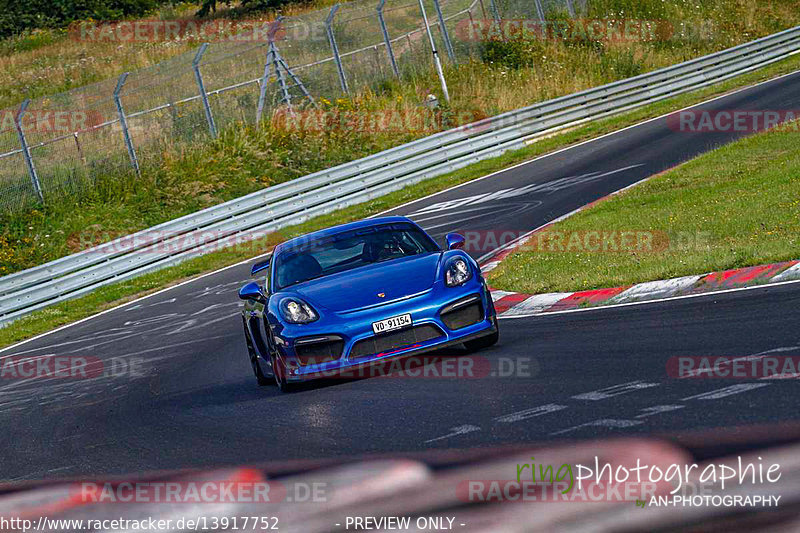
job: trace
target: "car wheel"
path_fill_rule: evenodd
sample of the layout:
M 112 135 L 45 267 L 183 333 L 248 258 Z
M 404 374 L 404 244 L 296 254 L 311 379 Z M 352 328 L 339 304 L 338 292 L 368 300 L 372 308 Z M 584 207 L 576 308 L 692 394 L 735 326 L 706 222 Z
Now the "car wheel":
M 285 365 L 280 362 L 273 354 L 270 354 L 275 383 L 280 391 L 285 393 L 292 392 L 296 386 L 288 382 L 286 378 L 286 372 Z
M 244 327 L 245 338 L 247 346 L 249 359 L 255 376 L 259 385 L 263 386 L 271 384 L 272 380 L 263 373 L 260 363 L 253 345 L 252 339 L 248 330 L 246 323 L 245 322 Z
M 464 343 L 465 347 L 470 351 L 476 351 L 490 347 L 494 345 L 498 342 L 499 338 L 499 328 L 493 334 L 475 339 Z

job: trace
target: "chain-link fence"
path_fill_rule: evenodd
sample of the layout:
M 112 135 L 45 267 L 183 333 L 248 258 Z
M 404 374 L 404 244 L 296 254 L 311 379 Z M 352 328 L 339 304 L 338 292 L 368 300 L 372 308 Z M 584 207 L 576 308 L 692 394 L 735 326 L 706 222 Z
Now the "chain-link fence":
M 433 56 L 419 0 L 367 0 L 337 5 L 333 8 L 285 18 L 242 32 L 234 32 L 165 62 L 112 79 L 23 103 L 19 108 L 0 111 L 0 209 L 8 210 L 52 200 L 96 183 L 99 176 L 137 175 L 143 166 L 157 162 L 167 147 L 215 136 L 235 122 L 255 123 L 283 105 L 312 106 L 321 98 L 336 99 L 368 87 L 377 88 L 387 80 L 431 71 Z M 575 16 L 586 8 L 582 0 L 422 0 L 436 48 L 442 61 L 457 64 L 479 54 L 483 39 L 473 31 L 484 22 L 503 19 L 542 20 L 551 16 Z M 118 33 L 124 23 L 110 28 L 96 28 L 95 36 L 87 32 L 88 39 Z M 159 28 L 150 28 L 143 38 L 159 38 Z M 169 35 L 169 22 L 162 22 L 161 33 L 163 39 Z

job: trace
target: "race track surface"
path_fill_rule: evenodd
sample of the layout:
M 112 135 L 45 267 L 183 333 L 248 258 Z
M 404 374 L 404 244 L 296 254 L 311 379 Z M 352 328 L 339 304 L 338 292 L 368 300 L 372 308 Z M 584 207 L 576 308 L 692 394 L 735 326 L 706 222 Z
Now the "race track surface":
M 788 284 L 665 302 L 502 321 L 500 344 L 470 357 L 454 349 L 400 376 L 323 382 L 289 395 L 255 384 L 246 354 L 236 292 L 249 278 L 249 265 L 238 265 L 5 351 L 0 357 L 66 355 L 93 357 L 117 374 L 90 379 L 0 379 L 0 446 L 4 449 L 0 481 L 31 480 L 250 463 L 273 460 L 469 447 L 602 436 L 655 434 L 745 425 L 797 421 L 792 393 L 797 380 L 727 379 L 674 379 L 667 370 L 670 358 L 680 356 L 747 356 L 768 353 L 800 356 L 800 331 L 797 327 L 800 284 Z M 449 231 L 525 232 L 608 194 L 737 138 L 736 134 L 683 133 L 671 130 L 661 118 L 600 138 L 399 208 L 391 213 L 410 215 L 439 239 Z M 703 104 L 704 109 L 795 109 L 800 107 L 800 72 Z M 503 200 L 486 196 L 505 190 Z

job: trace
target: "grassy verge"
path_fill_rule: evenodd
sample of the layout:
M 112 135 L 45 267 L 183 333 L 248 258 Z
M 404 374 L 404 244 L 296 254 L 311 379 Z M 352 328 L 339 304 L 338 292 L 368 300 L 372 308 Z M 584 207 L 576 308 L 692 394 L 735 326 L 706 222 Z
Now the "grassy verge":
M 26 31 L 18 35 L 0 40 L 0 108 L 15 107 L 25 98 L 35 99 L 118 76 L 124 72 L 149 67 L 173 57 L 196 49 L 203 41 L 200 35 L 190 34 L 176 38 L 149 41 L 133 40 L 114 41 L 102 40 L 89 42 L 76 39 L 67 28 L 43 28 Z M 192 20 L 200 23 L 212 19 L 234 19 L 246 17 L 256 20 L 271 20 L 275 18 L 277 10 L 252 12 L 222 5 L 215 14 L 201 19 L 195 16 L 203 3 L 189 1 L 159 6 L 141 20 Z M 330 4 L 331 0 L 311 0 L 281 7 L 281 12 L 290 15 L 322 8 Z
M 222 135 L 212 142 L 205 137 L 205 117 L 199 108 L 138 123 L 133 135 L 142 167 L 142 178 L 133 177 L 118 131 L 106 130 L 111 136 L 83 142 L 86 165 L 73 168 L 60 162 L 79 155 L 71 139 L 42 149 L 35 155 L 47 202 L 33 209 L 26 203 L 13 212 L 0 212 L 0 277 L 77 252 L 89 242 L 96 243 L 158 224 L 257 190 L 383 150 L 434 131 L 670 65 L 800 23 L 794 0 L 776 0 L 766 3 L 720 0 L 700 3 L 653 0 L 597 0 L 590 3 L 589 19 L 671 21 L 667 33 L 638 39 L 609 39 L 578 34 L 563 38 L 491 40 L 469 49 L 473 55 L 446 70 L 453 101 L 434 113 L 421 104 L 439 87 L 435 73 L 424 66 L 400 81 L 380 75 L 365 79 L 358 94 L 331 102 L 316 94 L 325 110 L 380 122 L 383 117 L 417 117 L 424 125 L 358 123 L 296 131 L 271 123 L 259 128 L 243 124 L 245 105 L 234 98 L 212 102 Z M 17 102 L 24 96 L 45 95 L 146 65 L 197 46 L 191 39 L 149 43 L 81 43 L 65 34 L 6 43 L 14 52 L 0 58 L 0 107 Z M 22 175 L 21 159 L 6 158 L 0 178 L 16 180 Z M 174 8 L 164 7 L 155 17 L 172 18 L 190 14 L 197 4 L 180 4 Z M 297 12 L 329 4 L 332 0 L 316 0 L 295 5 Z M 9 204 L 21 189 L 7 188 Z M 179 139 L 160 134 L 173 129 L 181 134 Z M 454 36 L 457 50 L 465 46 L 464 38 Z M 153 93 L 165 89 L 154 81 Z M 137 108 L 127 99 L 129 113 Z M 16 142 L 16 134 L 8 134 L 9 142 Z M 231 17 L 231 12 L 220 12 L 219 17 Z M 114 157 L 99 157 L 108 150 Z
M 499 44 L 488 51 L 486 57 L 492 68 L 477 75 L 469 69 L 451 75 L 455 98 L 471 101 L 491 113 L 495 105 L 507 109 L 519 107 L 533 98 L 549 98 L 640 73 L 732 46 L 800 23 L 800 13 L 794 0 L 772 0 L 768 2 L 721 0 L 698 2 L 651 0 L 596 0 L 589 3 L 588 19 L 669 22 L 669 31 L 655 39 L 623 42 L 605 42 L 601 40 L 538 40 Z M 80 42 L 63 29 L 40 29 L 0 41 L 0 108 L 15 107 L 25 98 L 38 98 L 117 76 L 123 72 L 146 67 L 197 48 L 203 39 L 192 35 L 155 42 L 121 41 Z M 146 19 L 193 19 L 202 2 L 191 1 L 161 6 Z M 219 11 L 208 18 L 272 20 L 278 11 L 253 12 L 224 8 L 221 3 Z M 291 16 L 329 7 L 336 0 L 312 0 L 293 3 L 280 7 L 280 14 Z M 437 86 L 434 74 L 428 82 L 431 88 Z M 375 37 L 380 41 L 379 29 L 375 28 Z M 455 34 L 456 46 L 462 44 Z
M 560 292 L 623 286 L 643 282 L 768 263 L 800 259 L 800 198 L 798 194 L 798 177 L 800 173 L 799 122 L 794 122 L 714 150 L 554 225 L 519 251 L 512 254 L 492 274 L 492 287 L 524 293 Z M 622 232 L 630 232 L 625 246 L 621 245 Z M 616 236 L 616 240 L 598 241 L 601 235 Z
M 367 217 L 404 203 L 486 175 L 553 150 L 577 143 L 704 100 L 727 91 L 800 69 L 800 55 L 796 55 L 764 69 L 698 92 L 687 94 L 622 115 L 582 126 L 537 142 L 526 148 L 475 164 L 455 172 L 408 187 L 380 198 L 285 229 L 278 237 L 282 239 L 333 225 Z M 252 257 L 257 254 L 252 245 L 245 249 L 228 249 L 197 258 L 177 266 L 121 283 L 102 288 L 86 296 L 56 305 L 23 318 L 0 330 L 0 347 L 5 346 L 75 321 L 184 280 Z M 256 248 L 266 252 L 275 241 L 274 237 L 267 242 L 256 243 Z

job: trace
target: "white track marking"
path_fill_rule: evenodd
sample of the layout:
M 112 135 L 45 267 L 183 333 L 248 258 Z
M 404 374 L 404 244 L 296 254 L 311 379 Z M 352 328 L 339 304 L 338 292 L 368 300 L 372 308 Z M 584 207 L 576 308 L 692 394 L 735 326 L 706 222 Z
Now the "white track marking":
M 567 151 L 575 149 L 584 145 L 599 141 L 605 138 L 664 118 L 676 113 L 704 105 L 765 84 L 771 83 L 796 74 L 796 70 L 752 85 L 741 87 L 700 102 L 645 120 L 582 142 L 562 148 L 500 170 L 470 181 L 465 182 L 444 190 L 435 192 L 419 199 L 415 199 L 373 215 L 368 218 L 375 218 L 385 214 L 454 190 L 495 176 L 543 159 L 557 155 Z
M 452 216 L 452 213 L 436 213 L 429 216 L 422 217 L 410 216 L 407 218 L 411 218 L 416 222 L 424 227 L 423 223 L 432 220 Z M 477 206 L 473 208 L 465 209 L 458 212 L 461 214 L 465 214 L 475 212 L 491 210 L 495 208 L 495 206 Z
M 481 266 L 481 272 L 483 273 L 487 273 L 491 271 L 498 266 L 502 262 L 500 261 L 492 261 Z
M 502 317 L 509 316 L 513 316 L 519 314 L 538 313 L 550 307 L 559 301 L 571 295 L 573 293 L 546 293 L 548 294 L 534 295 L 519 304 L 502 313 Z
M 495 421 L 503 423 L 513 423 L 551 413 L 560 411 L 567 408 L 565 405 L 550 404 L 523 410 L 494 418 Z
M 627 428 L 643 424 L 644 422 L 637 420 L 611 419 L 601 419 L 575 426 L 562 430 L 551 433 L 550 435 L 558 435 L 572 432 L 583 428 L 590 427 L 621 428 Z
M 658 405 L 642 409 L 643 413 L 634 417 L 638 419 L 645 418 L 659 414 L 673 411 L 685 408 L 685 406 L 681 405 Z
M 209 337 L 193 339 L 191 340 L 158 347 L 131 352 L 119 355 L 114 357 L 129 357 L 154 352 L 165 351 L 163 350 L 199 343 L 205 343 L 211 341 L 229 338 L 233 335 L 227 334 L 225 335 L 221 335 Z
M 730 358 L 731 359 L 716 362 L 714 368 L 700 368 L 689 370 L 684 375 L 680 375 L 678 379 L 683 379 L 694 378 L 702 374 L 710 374 L 713 372 L 718 371 L 720 367 L 728 367 L 739 361 L 746 361 L 759 360 L 769 356 L 771 354 L 789 351 L 799 350 L 800 346 L 791 346 L 789 347 L 782 347 L 776 348 L 750 355 Z
M 469 196 L 429 205 L 407 216 L 411 218 L 443 212 L 492 201 L 515 198 L 529 194 L 538 193 L 550 193 L 599 179 L 608 175 L 620 172 L 634 167 L 627 167 L 601 174 L 596 172 L 580 175 L 555 178 L 548 181 L 531 183 L 520 187 Z
M 496 302 L 504 297 L 508 295 L 514 294 L 516 293 L 497 290 L 495 291 L 491 291 L 491 295 L 493 302 Z
M 480 427 L 472 425 L 464 425 L 460 426 L 451 428 L 451 433 L 438 437 L 424 441 L 425 443 L 429 443 L 450 438 L 453 437 L 473 432 L 480 431 Z
M 572 396 L 573 399 L 581 400 L 596 401 L 604 400 L 616 396 L 649 388 L 660 386 L 656 383 L 648 383 L 639 380 L 602 389 L 599 390 Z
M 670 279 L 646 282 L 635 285 L 610 299 L 609 302 L 620 303 L 636 301 L 640 298 L 653 296 L 657 297 L 669 297 L 680 291 L 690 288 L 705 275 L 696 275 Z
M 503 316 L 502 314 L 497 317 L 500 319 L 540 318 L 570 313 L 600 311 L 605 311 L 613 309 L 673 301 L 683 299 L 707 297 L 715 297 L 721 294 L 751 290 L 767 289 L 779 286 L 800 283 L 800 280 L 793 280 L 774 283 L 727 289 L 711 292 L 676 296 L 652 300 L 641 301 L 593 307 L 580 308 L 542 313 L 532 313 L 520 315 Z
M 744 384 L 738 384 L 723 388 L 684 398 L 683 401 L 695 399 L 700 400 L 715 400 L 727 397 L 733 395 L 768 386 L 768 383 L 748 383 Z
M 794 373 L 784 373 L 773 375 L 762 377 L 759 379 L 766 380 L 779 380 L 792 379 L 796 379 L 800 378 L 800 372 L 796 372 Z
M 784 281 L 800 279 L 800 262 L 782 272 L 777 276 L 771 279 L 777 281 Z
M 480 264 L 489 259 L 499 254 L 507 249 L 515 247 L 527 241 L 531 236 L 544 228 L 567 219 L 584 210 L 593 202 L 579 207 L 550 221 L 543 224 L 507 243 L 481 256 L 477 261 Z M 652 174 L 610 194 L 600 198 L 599 200 L 618 194 L 647 181 L 654 177 L 657 174 Z M 621 170 L 643 165 L 634 165 Z M 498 266 L 494 265 L 492 269 Z
M 59 327 L 49 331 L 0 349 L 0 353 L 11 350 L 22 345 L 74 326 L 78 325 L 109 313 L 132 305 L 169 291 L 198 281 L 205 278 L 219 273 L 251 262 L 262 257 L 268 256 L 272 252 L 268 252 L 254 257 L 198 276 L 164 288 L 152 293 L 108 309 L 79 320 Z

